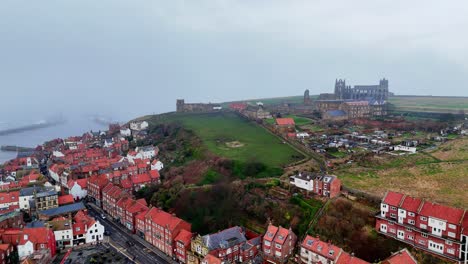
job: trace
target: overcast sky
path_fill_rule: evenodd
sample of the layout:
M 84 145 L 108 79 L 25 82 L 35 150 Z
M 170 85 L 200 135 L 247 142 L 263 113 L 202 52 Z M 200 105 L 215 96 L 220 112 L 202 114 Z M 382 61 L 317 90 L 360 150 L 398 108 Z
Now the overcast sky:
M 0 118 L 15 112 L 24 114 L 29 113 L 66 111 L 103 113 L 128 118 L 141 114 L 174 110 L 176 97 L 192 102 L 210 102 L 303 94 L 304 89 L 310 89 L 311 93 L 332 92 L 335 78 L 345 78 L 349 84 L 375 84 L 383 77 L 389 78 L 390 90 L 398 94 L 420 94 L 468 96 L 468 2 L 464 0 L 457 1 L 423 0 L 352 0 L 331 1 L 257 0 L 232 1 L 200 0 L 54 0 L 29 1 L 17 0 L 0 0 Z

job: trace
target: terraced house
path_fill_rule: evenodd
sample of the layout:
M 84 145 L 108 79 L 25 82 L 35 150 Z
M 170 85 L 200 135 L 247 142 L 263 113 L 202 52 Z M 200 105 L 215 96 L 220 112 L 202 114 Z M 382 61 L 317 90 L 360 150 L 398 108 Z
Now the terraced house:
M 429 252 L 459 263 L 468 264 L 468 213 L 464 210 L 433 203 L 399 193 L 393 192 L 387 192 L 382 201 L 380 211 L 376 216 L 376 230 L 380 233 L 411 245 L 415 247 Z
M 282 263 L 286 263 L 293 253 L 297 238 L 297 236 L 293 233 L 291 229 L 287 229 L 280 226 L 278 227 L 271 224 L 268 227 L 267 231 L 263 237 L 263 252 L 264 260 L 270 263 L 275 263 L 277 264 Z
M 175 216 L 163 211 L 160 209 L 154 207 L 149 210 L 145 216 L 145 240 L 166 254 L 171 257 L 175 257 L 176 242 L 176 238 L 181 230 L 185 230 L 191 233 L 191 224 Z
M 188 257 L 188 263 L 192 264 L 217 262 L 222 263 L 230 263 L 241 262 L 246 263 L 255 258 L 259 252 L 261 241 L 260 235 L 251 232 L 242 227 L 235 226 L 219 232 L 202 236 L 199 235 L 192 240 L 191 245 L 191 251 Z

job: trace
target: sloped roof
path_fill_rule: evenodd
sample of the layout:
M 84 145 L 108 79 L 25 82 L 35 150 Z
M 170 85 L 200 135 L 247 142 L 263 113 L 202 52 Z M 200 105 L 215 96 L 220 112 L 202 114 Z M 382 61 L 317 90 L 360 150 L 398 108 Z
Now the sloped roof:
M 406 248 L 403 249 L 393 254 L 388 258 L 383 261 L 384 264 L 417 264 L 417 262 L 414 258 Z
M 385 196 L 383 200 L 383 203 L 387 204 L 391 206 L 395 206 L 395 207 L 399 206 L 399 205 L 401 201 L 404 196 L 403 194 L 395 192 L 389 191 Z
M 72 195 L 70 194 L 61 196 L 59 196 L 58 199 L 59 206 L 60 205 L 70 204 L 74 202 L 74 199 Z
M 301 245 L 301 247 L 313 252 L 326 258 L 334 261 L 336 260 L 342 250 L 342 249 L 332 244 L 324 242 L 317 238 L 307 235 L 305 239 L 303 241 Z
M 48 209 L 46 210 L 40 211 L 40 214 L 46 215 L 50 217 L 58 215 L 66 214 L 71 212 L 75 212 L 77 211 L 86 209 L 86 208 L 82 202 L 77 202 L 79 203 L 68 204 L 70 205 L 65 205 L 55 208 Z
M 208 247 L 210 251 L 220 248 L 228 248 L 234 245 L 239 244 L 246 241 L 245 236 L 241 227 L 235 226 L 236 227 L 229 228 L 214 234 L 209 234 L 202 237 L 204 244 Z

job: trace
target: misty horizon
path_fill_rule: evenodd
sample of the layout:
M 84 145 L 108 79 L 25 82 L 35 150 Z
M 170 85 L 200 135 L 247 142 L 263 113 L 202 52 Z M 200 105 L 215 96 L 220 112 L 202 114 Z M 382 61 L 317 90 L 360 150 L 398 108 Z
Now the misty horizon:
M 68 115 L 100 115 L 123 121 L 145 114 L 175 111 L 175 99 L 184 99 L 188 102 L 219 102 L 300 95 L 308 88 L 311 94 L 332 92 L 335 79 L 345 79 L 349 85 L 376 84 L 382 78 L 388 78 L 390 91 L 399 94 L 446 96 L 466 96 L 467 86 L 464 81 L 468 71 L 468 38 L 456 30 L 468 27 L 468 5 L 460 4 L 455 8 L 433 1 L 419 1 L 399 5 L 394 2 L 359 1 L 351 4 L 345 1 L 325 4 L 306 1 L 289 2 L 275 1 L 242 2 L 236 1 L 202 1 L 197 3 L 179 0 L 167 2 L 159 1 L 44 1 L 23 5 L 17 1 L 6 0 L 0 3 L 0 32 L 2 39 L 0 46 L 0 85 L 3 99 L 0 108 L 0 123 L 12 118 L 35 119 L 59 114 Z

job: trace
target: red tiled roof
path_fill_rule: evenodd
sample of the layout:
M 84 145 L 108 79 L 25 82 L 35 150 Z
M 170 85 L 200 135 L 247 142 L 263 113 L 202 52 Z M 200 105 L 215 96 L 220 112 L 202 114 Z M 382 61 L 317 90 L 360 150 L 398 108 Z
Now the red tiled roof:
M 159 179 L 160 177 L 160 175 L 158 171 L 157 170 L 153 170 L 149 172 L 151 179 Z
M 131 178 L 132 183 L 135 184 L 142 184 L 151 182 L 151 178 L 150 177 L 147 173 L 143 173 L 143 174 L 132 175 Z
M 148 207 L 139 203 L 135 202 L 134 203 L 130 205 L 131 206 L 127 208 L 126 211 L 132 214 L 133 214 L 137 213 L 141 211 L 145 211 L 149 208 Z
M 307 235 L 305 239 L 303 241 L 301 245 L 301 247 L 306 248 L 306 249 L 324 257 L 331 260 L 335 261 L 339 255 L 342 249 L 332 244 L 324 242 L 317 238 Z
M 130 189 L 132 188 L 132 184 L 130 180 L 129 179 L 125 179 L 121 181 L 121 184 L 122 188 L 126 189 Z
M 70 204 L 74 202 L 74 199 L 72 195 L 70 194 L 61 196 L 59 196 L 58 199 L 59 206 L 60 205 Z
M 19 191 L 11 191 L 7 192 L 4 192 L 0 193 L 0 204 L 14 203 L 18 203 L 19 201 Z
M 336 264 L 369 264 L 369 262 L 367 262 L 361 259 L 354 256 L 352 256 L 348 253 L 343 251 L 336 262 Z
M 404 195 L 400 193 L 389 191 L 385 196 L 383 200 L 383 203 L 387 204 L 391 206 L 395 206 L 395 207 L 399 206 L 400 203 Z
M 6 250 L 11 249 L 11 245 L 9 244 L 0 244 L 0 250 L 3 251 L 8 251 Z
M 157 208 L 154 207 L 150 209 L 145 217 L 151 219 L 153 222 L 170 230 L 173 231 L 177 226 L 185 221 L 179 218 L 168 213 Z
M 35 244 L 39 243 L 42 244 L 47 244 L 49 239 L 48 232 L 49 232 L 47 228 L 43 227 L 38 227 L 40 228 L 24 228 L 22 233 L 28 235 L 28 240 L 29 240 Z M 20 238 L 20 244 L 23 245 L 28 241 L 23 238 L 25 238 L 23 234 Z
M 405 209 L 407 211 L 413 212 L 417 212 L 422 202 L 422 200 L 408 196 L 405 196 L 405 197 L 401 206 L 401 208 Z
M 266 234 L 265 232 L 264 240 L 271 241 L 273 241 L 276 234 L 278 230 L 278 227 L 277 227 L 273 225 L 269 225 Z
M 80 185 L 82 189 L 87 189 L 87 179 L 79 179 L 75 181 L 79 184 L 77 185 Z
M 143 198 L 136 200 L 136 202 L 142 205 L 147 206 L 147 203 L 145 199 Z
M 182 229 L 177 236 L 176 235 L 175 241 L 181 242 L 185 245 L 183 246 L 187 246 L 191 243 L 192 233 L 184 229 Z
M 433 203 L 428 202 L 424 202 L 424 203 L 419 213 L 419 214 L 424 216 L 437 218 L 443 220 L 445 220 L 450 223 L 456 224 L 460 224 L 465 211 L 461 209 L 457 208 L 450 207 Z
M 102 175 L 94 175 L 88 178 L 88 183 L 91 183 L 96 185 L 100 187 L 98 188 L 103 188 L 107 185 L 109 181 L 105 175 L 101 174 Z
M 388 264 L 417 264 L 417 262 L 405 247 L 404 249 L 399 251 L 395 253 L 391 256 L 385 260 L 384 259 L 383 263 Z
M 276 121 L 277 125 L 284 126 L 291 125 L 295 125 L 294 119 L 292 118 L 277 118 Z
M 275 238 L 275 242 L 279 244 L 284 244 L 286 241 L 289 234 L 289 230 L 282 227 L 279 227 L 278 231 Z
M 207 254 L 203 260 L 205 262 L 208 264 L 220 264 L 223 262 L 220 259 L 210 254 L 208 254 L 208 256 Z

